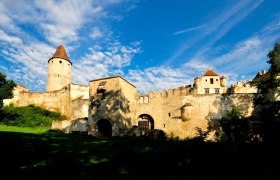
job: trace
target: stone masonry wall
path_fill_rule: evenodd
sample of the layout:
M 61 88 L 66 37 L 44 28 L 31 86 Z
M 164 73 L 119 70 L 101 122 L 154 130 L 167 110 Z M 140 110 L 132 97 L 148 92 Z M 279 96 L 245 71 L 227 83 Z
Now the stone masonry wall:
M 133 119 L 137 119 L 141 114 L 147 114 L 151 116 L 154 120 L 154 125 L 155 129 L 161 129 L 169 135 L 177 136 L 181 138 L 191 137 L 195 136 L 197 132 L 196 128 L 201 128 L 204 130 L 206 130 L 208 126 L 208 122 L 213 119 L 221 118 L 225 110 L 230 110 L 233 105 L 237 106 L 243 114 L 243 115 L 248 116 L 252 113 L 253 109 L 253 98 L 254 94 L 237 94 L 229 95 L 223 94 L 201 95 L 195 95 L 187 88 L 183 88 L 179 89 L 175 89 L 166 91 L 158 92 L 150 92 L 147 94 L 138 94 L 136 98 L 138 101 L 135 108 L 137 110 L 136 115 Z M 144 96 L 148 97 L 149 101 L 145 103 L 140 103 L 139 99 Z M 136 123 L 132 125 L 137 125 L 137 121 Z
M 70 85 L 66 85 L 63 89 L 55 91 L 49 92 L 23 92 L 19 93 L 19 100 L 18 100 L 14 102 L 16 106 L 26 106 L 32 104 L 36 106 L 41 106 L 39 107 L 45 108 L 49 110 L 59 112 L 64 115 L 69 119 L 71 118 L 70 89 Z

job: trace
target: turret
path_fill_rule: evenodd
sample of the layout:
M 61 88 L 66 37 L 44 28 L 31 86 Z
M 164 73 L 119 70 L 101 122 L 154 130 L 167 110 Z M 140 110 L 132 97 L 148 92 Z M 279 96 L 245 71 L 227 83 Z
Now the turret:
M 61 44 L 57 49 L 52 58 L 49 59 L 48 64 L 48 74 L 47 91 L 51 91 L 58 90 L 62 89 L 63 87 L 71 83 L 71 68 L 72 64 L 68 57 L 66 52 L 63 46 Z
M 226 77 L 222 76 L 220 79 L 220 83 L 221 87 L 226 87 L 227 81 Z
M 200 78 L 199 77 L 195 77 L 194 80 L 194 88 L 198 88 L 200 85 Z

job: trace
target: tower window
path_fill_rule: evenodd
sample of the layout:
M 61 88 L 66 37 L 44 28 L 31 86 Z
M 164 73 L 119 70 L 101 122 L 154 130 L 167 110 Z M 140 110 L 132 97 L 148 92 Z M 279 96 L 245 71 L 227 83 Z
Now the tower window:
M 214 79 L 212 78 L 210 78 L 210 84 L 213 84 L 214 83 Z
M 61 63 L 62 63 L 62 61 L 58 61 Z
M 205 88 L 205 94 L 209 94 L 209 88 Z

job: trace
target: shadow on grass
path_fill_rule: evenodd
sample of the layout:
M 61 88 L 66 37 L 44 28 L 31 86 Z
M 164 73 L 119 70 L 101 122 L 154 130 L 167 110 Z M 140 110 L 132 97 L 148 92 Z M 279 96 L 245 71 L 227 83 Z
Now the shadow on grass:
M 173 179 L 249 179 L 256 178 L 269 179 L 274 175 L 278 175 L 276 168 L 273 163 L 279 163 L 279 148 L 275 147 L 266 146 L 262 144 L 250 144 L 242 145 L 236 149 L 227 144 L 215 143 L 192 140 L 178 141 L 174 140 L 166 141 L 161 141 L 139 138 L 122 138 L 118 137 L 104 138 L 96 138 L 88 136 L 78 135 L 67 135 L 57 132 L 49 131 L 41 135 L 10 132 L 0 132 L 1 150 L 1 171 L 10 179 L 16 177 L 35 179 L 48 179 L 52 178 L 57 179 L 61 178 L 66 179 L 146 179 L 154 178 Z

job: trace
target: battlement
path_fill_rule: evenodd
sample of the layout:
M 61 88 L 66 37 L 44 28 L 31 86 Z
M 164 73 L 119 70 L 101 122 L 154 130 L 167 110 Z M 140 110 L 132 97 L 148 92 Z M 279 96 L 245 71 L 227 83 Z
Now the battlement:
M 165 90 L 159 91 L 161 90 L 154 91 L 150 91 L 146 94 L 139 93 L 138 92 L 136 96 L 139 97 L 144 96 L 148 96 L 150 98 L 171 98 L 177 96 L 175 97 L 189 95 L 193 93 L 193 89 L 192 89 L 191 85 L 186 85 L 188 86 L 182 86 L 177 88 Z

